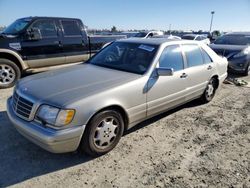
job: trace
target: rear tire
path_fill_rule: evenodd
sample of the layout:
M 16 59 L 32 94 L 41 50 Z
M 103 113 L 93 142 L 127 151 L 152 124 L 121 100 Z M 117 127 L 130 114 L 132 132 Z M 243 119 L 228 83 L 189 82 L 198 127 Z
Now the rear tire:
M 121 114 L 116 111 L 112 110 L 105 110 L 95 115 L 90 121 L 86 127 L 82 140 L 80 147 L 81 151 L 82 150 L 89 155 L 96 157 L 107 153 L 113 149 L 118 143 L 123 134 L 124 128 L 124 122 L 122 117 Z
M 0 89 L 10 88 L 10 87 L 14 86 L 17 81 L 18 80 L 19 80 L 21 76 L 21 72 L 19 68 L 13 61 L 6 59 L 0 59 Z
M 211 101 L 214 98 L 217 87 L 217 82 L 218 82 L 216 78 L 211 78 L 202 96 L 201 95 L 201 100 L 203 103 L 207 103 Z

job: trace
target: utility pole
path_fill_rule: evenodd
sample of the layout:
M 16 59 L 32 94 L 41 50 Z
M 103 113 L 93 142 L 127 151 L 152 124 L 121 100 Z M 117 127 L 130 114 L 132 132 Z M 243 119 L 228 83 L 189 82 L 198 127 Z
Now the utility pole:
M 171 36 L 171 24 L 169 24 L 169 33 Z
M 209 29 L 210 33 L 211 33 L 213 21 L 213 16 L 215 13 L 215 11 L 211 11 L 211 17 L 210 30 Z

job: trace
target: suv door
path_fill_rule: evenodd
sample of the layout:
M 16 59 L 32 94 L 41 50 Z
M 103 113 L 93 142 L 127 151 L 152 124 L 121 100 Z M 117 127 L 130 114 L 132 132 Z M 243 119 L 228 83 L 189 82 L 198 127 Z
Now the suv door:
M 181 46 L 184 52 L 187 65 L 187 69 L 185 70 L 187 82 L 187 90 L 188 94 L 186 98 L 186 100 L 190 100 L 194 98 L 199 97 L 204 91 L 213 73 L 213 70 L 212 61 L 209 62 L 208 57 L 206 57 L 203 54 L 200 47 L 196 44 L 185 44 Z M 206 59 L 207 64 L 206 62 L 205 64 L 205 57 Z
M 40 20 L 36 20 L 28 27 L 27 31 L 37 28 L 39 29 L 41 33 L 42 39 L 38 40 L 23 40 L 21 44 L 22 46 L 22 50 L 21 52 L 24 59 L 26 61 L 30 68 L 34 68 L 47 66 L 51 66 L 64 63 L 65 59 L 64 55 L 63 55 L 61 47 L 59 45 L 59 39 L 57 27 L 55 20 L 51 19 L 38 19 Z
M 88 46 L 89 45 L 85 44 L 80 23 L 76 20 L 72 20 L 67 19 L 63 20 L 60 20 L 61 27 L 63 32 L 62 31 L 63 36 L 62 40 L 63 50 L 66 57 L 66 63 L 68 63 L 80 61 L 86 57 L 83 55 L 87 55 L 88 50 Z
M 150 116 L 159 113 L 177 105 L 183 103 L 185 98 L 186 80 L 182 78 L 184 71 L 184 64 L 183 57 L 181 49 L 179 45 L 172 45 L 166 47 L 163 51 L 159 60 L 158 67 L 163 68 L 173 68 L 175 73 L 171 76 L 158 76 L 154 71 L 149 79 L 148 83 L 147 98 L 147 116 Z

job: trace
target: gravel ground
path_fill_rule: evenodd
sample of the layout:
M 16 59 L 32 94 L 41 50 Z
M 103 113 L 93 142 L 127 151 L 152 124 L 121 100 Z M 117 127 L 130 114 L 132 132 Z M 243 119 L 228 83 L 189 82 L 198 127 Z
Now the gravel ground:
M 6 112 L 6 99 L 12 94 L 12 89 L 0 90 L 0 183 L 0 187 L 12 186 L 17 187 L 136 187 L 241 187 L 245 188 L 250 187 L 250 88 L 223 84 L 212 102 L 203 105 L 195 101 L 142 123 L 125 134 L 116 148 L 105 156 L 93 159 L 80 153 L 58 154 L 52 154 L 45 151 L 23 138 L 13 127 L 9 121 Z M 244 79 L 250 81 L 250 76 Z

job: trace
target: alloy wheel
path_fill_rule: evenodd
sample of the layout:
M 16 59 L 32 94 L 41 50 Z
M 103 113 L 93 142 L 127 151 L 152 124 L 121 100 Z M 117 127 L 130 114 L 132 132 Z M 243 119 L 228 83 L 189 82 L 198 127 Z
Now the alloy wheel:
M 0 85 L 6 85 L 11 83 L 15 80 L 16 76 L 15 70 L 10 66 L 5 64 L 1 64 L 0 67 Z
M 110 146 L 114 141 L 117 136 L 118 132 L 119 125 L 119 121 L 116 118 L 112 117 L 108 117 L 104 119 L 103 119 L 100 123 L 96 128 L 94 136 L 94 143 L 96 147 L 100 149 L 104 149 Z
M 214 88 L 213 82 L 210 82 L 207 86 L 205 93 L 207 99 L 210 100 L 213 98 L 215 89 Z

